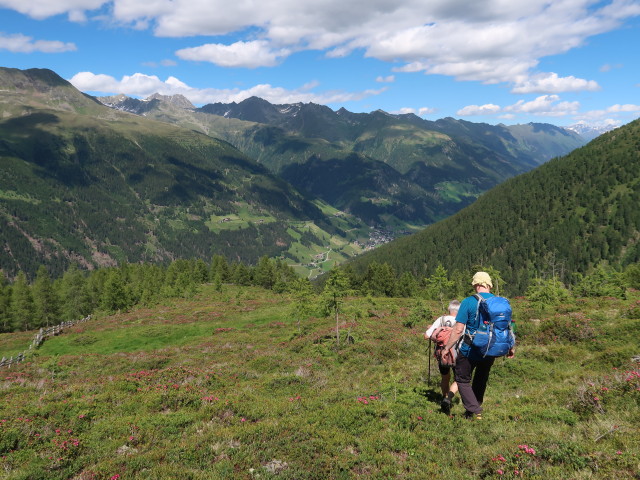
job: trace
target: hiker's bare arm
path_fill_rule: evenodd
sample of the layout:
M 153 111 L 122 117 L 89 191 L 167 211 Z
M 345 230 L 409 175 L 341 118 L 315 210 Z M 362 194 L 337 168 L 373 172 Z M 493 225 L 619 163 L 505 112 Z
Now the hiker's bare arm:
M 449 340 L 442 353 L 448 352 L 460 337 L 464 333 L 465 325 L 461 323 L 456 323 L 453 327 L 450 335 Z
M 515 347 L 512 347 L 509 351 L 506 356 L 508 358 L 514 358 L 515 354 Z

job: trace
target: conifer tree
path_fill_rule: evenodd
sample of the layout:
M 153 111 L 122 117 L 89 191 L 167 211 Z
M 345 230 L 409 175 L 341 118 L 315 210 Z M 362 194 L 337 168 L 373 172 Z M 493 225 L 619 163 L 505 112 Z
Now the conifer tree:
M 210 278 L 214 280 L 218 273 L 222 282 L 230 281 L 230 268 L 225 257 L 221 255 L 214 255 L 212 259 L 210 271 Z
M 190 297 L 197 291 L 197 283 L 193 271 L 193 264 L 189 261 L 180 259 L 173 262 L 168 267 L 163 288 L 162 287 L 163 295 L 169 297 L 175 297 L 179 296 Z
M 452 295 L 452 291 L 455 284 L 448 277 L 448 272 L 442 265 L 438 265 L 434 274 L 426 279 L 426 288 L 428 297 L 434 300 L 440 301 L 443 310 L 445 310 L 445 303 L 448 303 L 448 298 Z
M 331 272 L 324 286 L 323 294 L 325 306 L 329 313 L 333 314 L 336 322 L 336 343 L 339 348 L 340 344 L 339 323 L 339 315 L 345 298 L 349 293 L 351 287 L 347 276 L 341 269 L 334 269 Z
M 143 305 L 153 305 L 157 300 L 160 297 L 163 284 L 164 284 L 165 272 L 164 268 L 157 265 L 149 265 L 145 264 L 142 269 L 141 273 L 139 302 Z
M 367 294 L 375 296 L 395 296 L 396 280 L 396 274 L 392 267 L 387 263 L 380 264 L 376 262 L 372 262 L 368 267 L 363 284 L 363 288 Z
M 624 281 L 626 286 L 633 289 L 640 290 L 640 264 L 636 263 L 628 266 L 625 270 L 623 276 Z
M 11 294 L 11 287 L 0 270 L 0 333 L 11 332 L 12 318 L 10 306 Z
M 298 278 L 288 284 L 294 300 L 291 305 L 291 311 L 293 318 L 297 320 L 298 331 L 301 335 L 301 319 L 309 316 L 313 311 L 313 298 L 314 290 L 312 284 L 306 279 L 302 278 Z
M 528 299 L 534 307 L 541 311 L 548 307 L 555 306 L 561 302 L 565 301 L 570 297 L 570 293 L 557 277 L 552 277 L 547 279 L 537 278 L 531 283 L 526 292 L 526 295 Z
M 249 269 L 245 264 L 241 263 L 236 263 L 234 269 L 233 274 L 231 279 L 234 284 L 241 286 L 249 286 L 251 283 L 251 273 Z
M 35 307 L 30 285 L 28 284 L 26 276 L 21 270 L 17 276 L 12 288 L 11 307 L 11 311 L 13 322 L 13 326 L 12 330 L 20 329 L 25 330 L 33 329 L 36 325 L 35 318 Z
M 220 271 L 217 271 L 213 280 L 214 289 L 218 292 L 222 292 L 223 289 L 222 274 Z
M 292 267 L 291 267 L 284 261 L 280 259 L 276 259 L 274 269 L 275 267 L 275 282 L 273 286 L 273 290 L 280 293 L 286 292 L 288 284 L 295 281 L 298 277 Z
M 60 317 L 59 300 L 52 283 L 47 268 L 41 265 L 37 272 L 35 281 L 32 288 L 35 306 L 36 322 L 36 327 L 48 327 L 60 323 Z
M 93 310 L 93 304 L 91 296 L 88 289 L 88 281 L 82 271 L 80 271 L 76 264 L 72 264 L 65 272 L 59 284 L 59 296 L 61 299 L 61 313 L 64 320 L 69 321 L 73 321 L 88 316 Z
M 100 300 L 100 305 L 106 312 L 118 312 L 116 311 L 124 310 L 130 306 L 129 299 L 122 272 L 119 268 L 110 269 L 110 270 L 105 282 L 103 293 Z
M 397 284 L 396 293 L 398 296 L 411 298 L 415 296 L 418 290 L 418 284 L 414 276 L 410 272 L 406 271 L 400 276 Z
M 86 288 L 90 301 L 90 311 L 92 311 L 99 307 L 104 291 L 105 284 L 110 272 L 111 268 L 100 268 L 90 272 L 86 279 Z
M 604 264 L 600 264 L 587 275 L 578 275 L 578 281 L 573 290 L 576 296 L 589 297 L 601 297 L 608 296 L 620 298 L 624 298 L 626 293 L 622 274 L 616 271 L 610 267 Z
M 276 269 L 273 261 L 266 256 L 260 258 L 258 264 L 254 270 L 254 283 L 257 285 L 267 289 L 272 289 L 276 281 Z
M 195 263 L 194 268 L 194 279 L 197 283 L 204 284 L 208 282 L 210 277 L 209 274 L 209 270 L 206 263 L 202 259 L 198 259 Z

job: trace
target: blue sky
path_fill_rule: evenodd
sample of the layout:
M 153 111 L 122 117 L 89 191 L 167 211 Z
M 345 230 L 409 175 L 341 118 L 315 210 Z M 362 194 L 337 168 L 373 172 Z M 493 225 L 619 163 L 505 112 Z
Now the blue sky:
M 50 68 L 84 92 L 96 95 L 124 94 L 142 99 L 154 93 L 184 95 L 195 104 L 238 102 L 254 94 L 274 103 L 312 102 L 361 113 L 380 109 L 392 113 L 411 112 L 430 120 L 451 116 L 474 122 L 515 124 L 535 121 L 565 126 L 581 122 L 593 125 L 620 125 L 640 117 L 640 0 L 428 0 L 317 0 L 313 3 L 297 0 L 113 0 L 0 0 L 0 66 L 19 68 Z

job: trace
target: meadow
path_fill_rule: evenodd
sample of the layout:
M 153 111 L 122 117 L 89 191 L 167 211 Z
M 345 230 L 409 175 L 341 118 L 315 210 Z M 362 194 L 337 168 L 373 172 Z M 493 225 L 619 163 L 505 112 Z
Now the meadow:
M 22 364 L 0 370 L 0 478 L 13 480 L 240 479 L 424 479 L 486 479 L 509 478 L 546 479 L 639 479 L 640 471 L 640 292 L 630 292 L 626 299 L 608 298 L 574 299 L 552 308 L 536 308 L 525 298 L 512 299 L 518 334 L 516 358 L 496 360 L 487 391 L 482 421 L 464 420 L 464 409 L 456 396 L 450 416 L 439 411 L 439 374 L 422 334 L 443 308 L 438 303 L 407 298 L 348 297 L 336 341 L 335 319 L 318 313 L 299 319 L 289 296 L 254 287 L 223 286 L 222 292 L 205 284 L 195 298 L 168 300 L 152 308 L 139 308 L 113 315 L 99 315 L 48 340 Z M 0 334 L 0 354 L 29 344 L 33 332 Z

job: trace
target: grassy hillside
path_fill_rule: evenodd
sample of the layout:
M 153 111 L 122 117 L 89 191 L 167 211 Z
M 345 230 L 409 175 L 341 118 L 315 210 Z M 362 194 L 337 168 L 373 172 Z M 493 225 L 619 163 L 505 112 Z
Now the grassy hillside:
M 547 313 L 533 310 L 525 298 L 512 301 L 520 339 L 516 359 L 496 362 L 485 400 L 484 420 L 475 422 L 462 419 L 463 407 L 456 402 L 450 417 L 439 412 L 438 374 L 433 363 L 429 374 L 428 348 L 421 335 L 431 319 L 416 320 L 413 300 L 350 298 L 346 304 L 340 330 L 342 343 L 336 348 L 334 320 L 317 315 L 297 323 L 288 297 L 257 289 L 225 286 L 222 294 L 206 286 L 194 300 L 178 300 L 156 307 L 113 316 L 99 316 L 46 341 L 24 364 L 0 371 L 0 461 L 3 479 L 101 479 L 346 478 L 542 478 L 546 479 L 591 478 L 633 479 L 640 470 L 640 374 L 637 361 L 638 293 L 623 301 L 614 299 L 575 300 Z M 0 336 L 0 351 L 7 352 L 28 341 L 23 334 L 4 334 Z M 435 304 L 426 304 L 436 315 L 439 311 Z
M 467 271 L 478 265 L 490 265 L 499 270 L 514 292 L 523 292 L 534 277 L 547 275 L 554 267 L 564 283 L 574 283 L 577 274 L 584 274 L 603 262 L 616 267 L 625 266 L 640 260 L 640 214 L 637 208 L 640 197 L 640 121 L 636 121 L 603 135 L 565 157 L 555 159 L 530 172 L 509 180 L 481 196 L 477 201 L 457 214 L 410 237 L 403 238 L 356 259 L 353 265 L 361 270 L 370 262 L 389 263 L 399 272 L 411 271 L 418 275 L 430 275 L 440 263 L 450 271 Z

